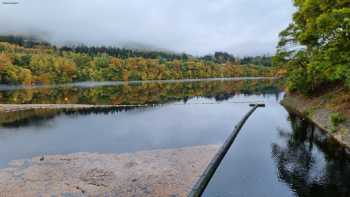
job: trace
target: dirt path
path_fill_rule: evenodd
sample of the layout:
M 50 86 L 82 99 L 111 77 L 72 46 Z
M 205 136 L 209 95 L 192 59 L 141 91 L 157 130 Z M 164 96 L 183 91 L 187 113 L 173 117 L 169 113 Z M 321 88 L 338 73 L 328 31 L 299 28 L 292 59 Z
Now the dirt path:
M 30 160 L 21 160 L 11 162 L 9 167 L 0 170 L 0 197 L 15 197 L 54 196 L 101 196 L 144 197 L 179 197 L 186 196 L 197 179 L 205 169 L 211 159 L 218 150 L 219 145 L 208 145 L 194 147 L 164 150 L 145 151 L 128 154 L 123 154 L 117 155 L 113 154 L 79 153 L 67 155 L 57 155 L 34 158 Z

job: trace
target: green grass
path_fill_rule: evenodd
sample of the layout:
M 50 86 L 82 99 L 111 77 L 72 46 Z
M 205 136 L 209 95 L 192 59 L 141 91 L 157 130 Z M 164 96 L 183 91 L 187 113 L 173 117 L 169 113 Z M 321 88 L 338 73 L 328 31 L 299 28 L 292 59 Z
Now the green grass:
M 336 132 L 337 128 L 338 125 L 342 123 L 346 120 L 344 116 L 340 113 L 335 112 L 331 114 L 330 119 L 332 126 L 331 132 L 332 131 L 334 133 Z

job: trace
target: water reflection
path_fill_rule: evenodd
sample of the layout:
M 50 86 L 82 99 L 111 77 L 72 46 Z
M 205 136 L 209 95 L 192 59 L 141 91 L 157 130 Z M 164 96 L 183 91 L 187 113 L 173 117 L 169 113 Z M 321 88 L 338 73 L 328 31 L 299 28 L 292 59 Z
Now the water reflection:
M 0 90 L 0 103 L 63 103 L 96 104 L 157 104 L 141 108 L 129 108 L 69 110 L 32 110 L 13 113 L 0 113 L 0 168 L 6 166 L 9 161 L 47 154 L 65 154 L 80 152 L 122 153 L 143 150 L 184 147 L 198 145 L 221 144 L 231 132 L 234 126 L 250 108 L 247 103 L 241 101 L 253 101 L 260 100 L 266 103 L 266 107 L 255 112 L 244 127 L 209 186 L 205 196 L 298 196 L 302 197 L 317 196 L 350 196 L 350 159 L 347 151 L 310 124 L 288 113 L 279 103 L 282 94 L 279 81 L 269 80 L 225 80 L 223 81 L 201 81 L 161 83 L 115 84 L 80 86 L 63 86 L 51 88 L 14 89 Z M 193 105 L 202 102 L 217 103 L 214 105 Z
M 228 80 L 206 81 L 172 82 L 142 83 L 133 83 L 125 84 L 121 83 L 115 84 L 104 84 L 91 85 L 82 87 L 77 84 L 77 86 L 72 85 L 49 88 L 8 89 L 4 89 L 0 90 L 0 103 L 17 104 L 63 104 L 67 103 L 72 104 L 112 104 L 116 105 L 125 104 L 134 104 L 165 103 L 173 101 L 187 100 L 191 98 L 199 96 L 209 98 L 214 98 L 217 100 L 226 100 L 237 94 L 251 95 L 254 94 L 270 94 L 279 92 L 280 82 L 272 79 L 262 79 L 260 80 L 253 79 L 249 80 Z
M 347 150 L 325 135 L 324 133 L 314 126 L 306 121 L 301 119 L 296 116 L 291 114 L 289 119 L 293 130 L 292 133 L 286 131 L 280 130 L 279 133 L 280 138 L 283 139 L 283 143 L 274 143 L 272 146 L 273 157 L 277 165 L 278 171 L 278 176 L 281 181 L 286 183 L 295 194 L 296 196 L 305 197 L 318 196 L 316 197 L 328 196 L 346 197 L 350 196 L 350 158 Z
M 71 109 L 39 109 L 25 110 L 16 112 L 0 113 L 0 123 L 1 127 L 6 128 L 17 128 L 36 125 L 36 126 L 40 126 L 41 124 L 45 124 L 45 122 L 50 120 L 60 115 L 75 116 L 79 115 L 102 114 L 116 113 L 120 112 L 124 112 L 137 108 L 135 107 L 110 107 L 106 108 L 102 107 L 101 108 Z M 140 111 L 143 107 L 137 107 Z M 152 105 L 152 107 L 157 107 L 157 105 Z
M 190 81 L 171 81 L 151 83 L 150 82 L 142 83 L 92 83 L 88 85 L 76 84 L 69 84 L 65 86 L 42 87 L 22 89 L 0 89 L 0 103 L 15 104 L 87 104 L 106 105 L 153 104 L 148 107 L 159 107 L 159 105 L 179 103 L 186 104 L 189 99 L 202 97 L 200 98 L 212 99 L 216 102 L 226 101 L 234 97 L 242 98 L 241 101 L 248 101 L 242 97 L 254 95 L 257 96 L 275 95 L 276 101 L 280 99 L 280 92 L 281 82 L 273 79 L 226 80 Z M 31 110 L 9 113 L 0 113 L 0 125 L 4 127 L 16 127 L 37 124 L 44 122 L 62 113 L 69 114 L 81 114 L 118 112 L 131 110 L 135 107 L 120 107 L 112 109 L 99 108 L 91 109 L 69 110 Z
M 234 125 L 249 108 L 248 103 L 231 103 L 245 101 L 264 100 L 268 102 L 277 102 L 276 98 L 280 97 L 279 81 L 269 80 L 221 80 L 217 81 L 194 81 L 188 82 L 121 84 L 110 84 L 82 86 L 62 86 L 49 88 L 15 89 L 0 90 L 0 102 L 7 103 L 52 103 L 105 104 L 153 104 L 149 106 L 140 108 L 120 108 L 108 109 L 104 108 L 77 110 L 32 110 L 13 113 L 0 113 L 0 167 L 5 166 L 11 160 L 27 158 L 45 154 L 65 154 L 77 152 L 91 152 L 114 153 L 132 152 L 142 150 L 185 147 L 190 146 L 222 143 Z M 215 104 L 194 105 L 202 102 Z

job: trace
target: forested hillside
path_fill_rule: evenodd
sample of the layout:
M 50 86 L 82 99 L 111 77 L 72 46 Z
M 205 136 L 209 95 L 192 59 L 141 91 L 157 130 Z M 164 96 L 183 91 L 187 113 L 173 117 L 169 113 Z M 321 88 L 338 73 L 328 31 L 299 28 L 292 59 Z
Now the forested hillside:
M 81 81 L 115 81 L 148 80 L 180 79 L 197 78 L 227 77 L 250 76 L 269 76 L 273 75 L 273 70 L 260 66 L 242 66 L 233 58 L 224 59 L 228 56 L 218 53 L 210 58 L 197 58 L 184 54 L 174 54 L 163 52 L 158 52 L 136 51 L 124 49 L 118 49 L 110 47 L 87 47 L 83 46 L 73 47 L 64 47 L 58 48 L 45 42 L 36 42 L 23 40 L 13 37 L 12 40 L 5 40 L 9 42 L 0 42 L 0 84 L 22 84 L 26 85 L 37 84 L 44 84 L 65 83 Z

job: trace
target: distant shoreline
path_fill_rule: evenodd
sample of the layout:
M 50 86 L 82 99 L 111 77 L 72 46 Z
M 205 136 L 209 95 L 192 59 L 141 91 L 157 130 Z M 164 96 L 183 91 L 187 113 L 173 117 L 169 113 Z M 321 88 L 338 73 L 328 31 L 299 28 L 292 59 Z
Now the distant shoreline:
M 137 105 L 100 105 L 80 104 L 0 104 L 0 113 L 7 113 L 24 111 L 33 110 L 73 110 L 94 109 L 111 109 L 120 108 L 135 107 L 139 107 L 154 106 L 152 105 L 143 104 Z
M 132 81 L 134 80 L 128 81 L 89 81 L 77 82 L 61 84 L 39 85 L 12 85 L 0 84 L 0 91 L 14 90 L 29 89 L 52 88 L 63 87 L 80 87 L 82 88 L 106 86 L 117 85 L 132 84 L 155 83 L 167 83 L 188 82 L 211 81 L 228 81 L 251 80 L 255 80 L 278 79 L 281 77 L 225 77 L 221 78 L 209 78 L 187 79 L 183 79 L 161 80 L 138 80 Z

